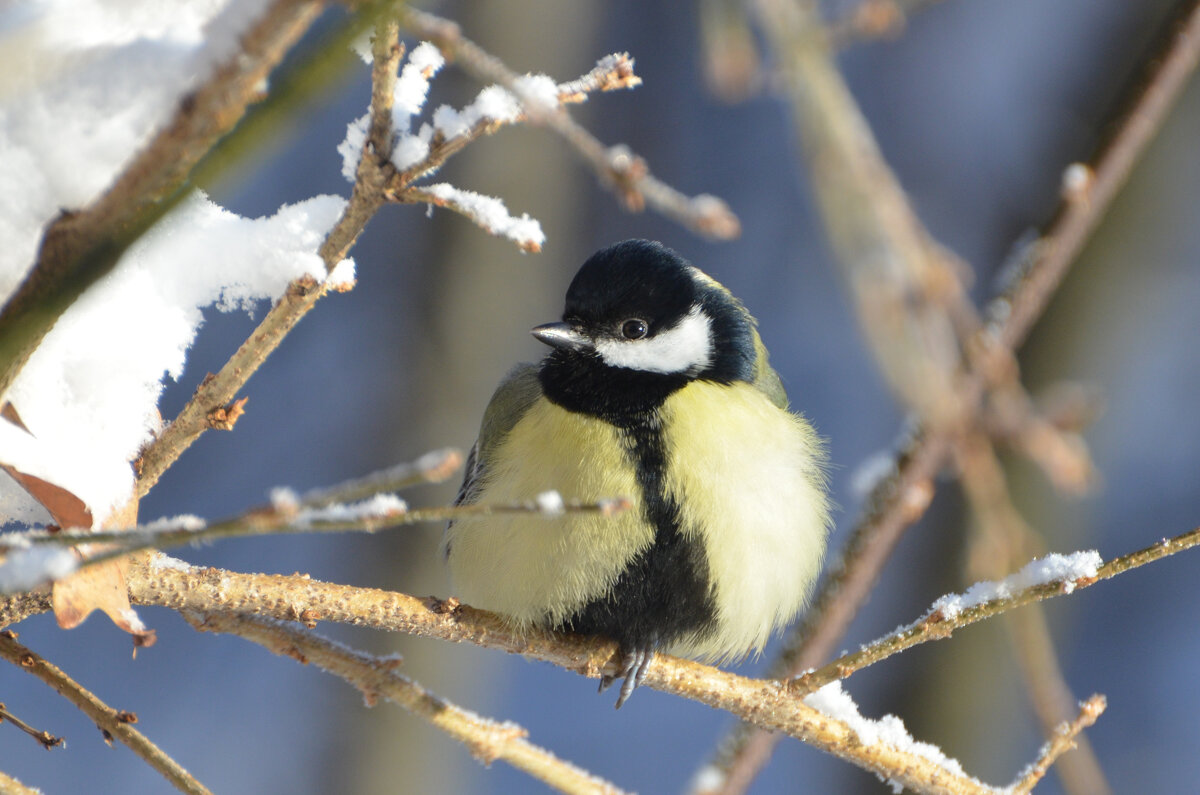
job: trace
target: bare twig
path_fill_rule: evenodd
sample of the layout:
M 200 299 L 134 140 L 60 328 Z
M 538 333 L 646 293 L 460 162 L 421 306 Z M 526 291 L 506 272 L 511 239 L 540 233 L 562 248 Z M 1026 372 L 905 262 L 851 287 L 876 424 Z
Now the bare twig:
M 132 726 L 138 718 L 132 713 L 116 710 L 104 703 L 69 677 L 63 671 L 19 643 L 12 632 L 4 631 L 0 633 L 0 656 L 40 679 L 67 699 L 98 725 L 108 743 L 114 738 L 121 741 L 179 790 L 194 795 L 209 795 L 209 791 L 176 762 Z
M 545 109 L 528 120 L 532 123 L 543 124 L 564 138 L 596 172 L 602 183 L 612 188 L 628 210 L 639 211 L 648 206 L 699 234 L 716 239 L 734 238 L 740 234 L 740 222 L 724 202 L 710 195 L 689 197 L 650 175 L 646 162 L 624 147 L 607 147 L 576 122 L 561 108 Z M 498 59 L 464 36 L 456 23 L 406 6 L 401 13 L 400 23 L 416 35 L 433 42 L 447 55 L 483 82 L 494 82 L 521 97 L 516 75 Z
M 44 730 L 39 730 L 33 727 L 10 712 L 4 703 L 0 703 L 0 722 L 7 722 L 27 734 L 48 750 L 57 746 L 66 746 L 63 738 L 55 736 Z
M 1018 348 L 1044 310 L 1070 266 L 1120 190 L 1146 147 L 1157 133 L 1200 61 L 1200 2 L 1192 1 L 1173 26 L 1163 49 L 1147 60 L 1147 73 L 1127 111 L 1116 125 L 1114 135 L 1085 168 L 1088 180 L 1082 190 L 1067 192 L 1052 223 L 1034 247 L 1034 252 L 1007 290 L 989 309 L 990 317 L 1004 317 L 996 335 L 999 342 L 1010 349 Z
M 961 357 L 951 311 L 959 306 L 970 311 L 962 286 L 947 259 L 920 223 L 897 180 L 885 162 L 867 122 L 836 67 L 824 37 L 814 3 L 761 0 L 754 4 L 765 36 L 778 59 L 814 191 L 828 235 L 838 255 L 837 260 L 856 303 L 858 317 L 878 363 L 894 392 L 932 427 L 957 427 L 966 415 L 955 388 Z
M 314 508 L 336 503 L 342 503 L 360 500 L 377 494 L 394 492 L 420 484 L 444 482 L 462 466 L 462 452 L 454 448 L 444 448 L 424 454 L 415 461 L 403 463 L 355 479 L 331 486 L 308 491 L 298 497 L 299 506 Z
M 184 615 L 199 630 L 233 634 L 260 644 L 274 653 L 291 657 L 303 663 L 311 663 L 357 687 L 371 705 L 381 696 L 406 709 L 465 745 L 474 757 L 486 765 L 498 760 L 503 760 L 560 791 L 577 795 L 620 795 L 624 792 L 612 784 L 578 768 L 525 739 L 527 732 L 515 724 L 491 721 L 462 709 L 427 690 L 395 670 L 400 663 L 399 658 L 379 658 L 344 646 L 297 627 L 274 620 L 242 615 L 208 613 Z
M 182 99 L 173 120 L 140 152 L 106 192 L 85 209 L 63 214 L 46 229 L 34 268 L 0 312 L 0 400 L 20 370 L 56 319 L 84 290 L 115 265 L 122 251 L 175 203 L 171 199 L 198 160 L 239 121 L 247 105 L 256 99 L 267 75 L 306 30 L 324 5 L 316 0 L 276 0 L 242 36 L 235 53 L 202 85 Z

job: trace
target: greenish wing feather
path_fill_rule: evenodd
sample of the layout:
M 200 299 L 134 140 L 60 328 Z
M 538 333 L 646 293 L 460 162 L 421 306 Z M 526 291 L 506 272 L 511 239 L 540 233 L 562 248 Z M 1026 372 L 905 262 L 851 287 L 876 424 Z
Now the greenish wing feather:
M 785 389 L 777 372 L 770 366 L 768 353 L 756 330 L 754 336 L 756 352 L 756 370 L 754 386 L 769 397 L 774 405 L 782 409 L 788 409 L 789 403 Z
M 487 465 L 499 444 L 542 394 L 541 386 L 538 377 L 539 365 L 524 363 L 514 367 L 500 383 L 485 409 L 479 436 L 468 456 L 463 483 L 455 501 L 456 505 L 475 503 L 486 473 Z

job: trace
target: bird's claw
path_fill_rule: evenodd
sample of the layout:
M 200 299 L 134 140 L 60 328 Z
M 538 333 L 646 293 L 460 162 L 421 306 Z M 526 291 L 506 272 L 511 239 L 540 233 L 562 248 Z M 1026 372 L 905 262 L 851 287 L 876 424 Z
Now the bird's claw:
M 605 673 L 600 677 L 599 692 L 603 692 L 621 677 L 623 681 L 615 707 L 617 710 L 626 702 L 633 692 L 643 681 L 654 652 L 649 649 L 637 649 L 629 651 L 622 650 L 621 666 L 618 672 L 614 674 Z

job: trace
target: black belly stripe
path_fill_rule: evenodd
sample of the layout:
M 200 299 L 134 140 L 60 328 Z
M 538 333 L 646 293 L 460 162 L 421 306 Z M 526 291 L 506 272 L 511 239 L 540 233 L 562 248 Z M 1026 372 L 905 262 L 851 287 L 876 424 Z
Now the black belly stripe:
M 655 529 L 654 542 L 630 562 L 607 594 L 589 603 L 563 623 L 562 627 L 589 634 L 600 634 L 613 638 L 626 650 L 656 648 L 690 635 L 701 634 L 715 624 L 716 611 L 706 552 L 699 540 L 685 538 L 681 531 L 681 516 L 678 504 L 666 491 L 664 476 L 666 464 L 665 447 L 657 410 L 642 413 L 636 418 L 624 418 L 617 423 L 627 451 L 635 465 L 637 481 L 642 492 L 641 506 L 644 517 Z

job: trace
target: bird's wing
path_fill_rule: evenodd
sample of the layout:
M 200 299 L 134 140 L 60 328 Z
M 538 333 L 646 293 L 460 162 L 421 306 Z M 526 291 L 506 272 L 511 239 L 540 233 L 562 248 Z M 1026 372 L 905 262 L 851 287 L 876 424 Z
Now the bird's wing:
M 754 340 L 756 351 L 756 368 L 754 386 L 766 395 L 774 405 L 787 411 L 789 405 L 788 397 L 779 375 L 770 365 L 767 351 L 756 330 L 754 331 Z
M 472 504 L 477 498 L 486 474 L 487 466 L 497 446 L 524 415 L 541 394 L 537 364 L 523 363 L 513 368 L 500 383 L 485 409 L 479 436 L 468 455 L 463 482 L 455 500 L 455 505 Z

